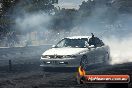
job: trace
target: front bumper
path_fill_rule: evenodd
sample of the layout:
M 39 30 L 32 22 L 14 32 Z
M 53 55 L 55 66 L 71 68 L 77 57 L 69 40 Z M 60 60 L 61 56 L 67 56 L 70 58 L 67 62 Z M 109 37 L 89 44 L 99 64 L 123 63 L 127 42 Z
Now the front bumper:
M 80 63 L 80 59 L 78 58 L 70 58 L 56 59 L 52 59 L 43 58 L 39 59 L 41 60 L 41 65 L 39 66 L 44 67 L 78 67 Z

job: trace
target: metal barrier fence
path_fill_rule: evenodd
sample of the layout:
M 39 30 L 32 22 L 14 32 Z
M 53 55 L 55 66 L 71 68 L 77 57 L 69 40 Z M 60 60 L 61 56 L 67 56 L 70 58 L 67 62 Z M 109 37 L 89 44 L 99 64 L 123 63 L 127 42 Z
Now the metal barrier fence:
M 40 46 L 34 46 L 22 47 L 8 48 L 0 48 L 0 66 L 9 66 L 9 70 L 13 69 L 12 68 L 12 65 L 19 64 L 32 64 L 36 62 L 37 61 L 39 61 L 41 54 L 46 50 L 52 46 L 50 45 L 44 45 Z

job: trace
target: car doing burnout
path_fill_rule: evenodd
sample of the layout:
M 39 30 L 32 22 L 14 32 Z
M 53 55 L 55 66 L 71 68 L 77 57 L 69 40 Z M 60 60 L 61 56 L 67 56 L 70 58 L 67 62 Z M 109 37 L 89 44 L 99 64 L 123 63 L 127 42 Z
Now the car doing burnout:
M 39 66 L 46 67 L 77 67 L 81 65 L 84 66 L 95 64 L 103 63 L 107 63 L 109 60 L 109 47 L 102 42 L 102 40 L 101 40 L 93 35 L 91 36 L 78 36 L 68 37 L 64 38 L 55 45 L 52 46 L 52 48 L 46 51 L 42 54 L 41 59 L 42 64 Z

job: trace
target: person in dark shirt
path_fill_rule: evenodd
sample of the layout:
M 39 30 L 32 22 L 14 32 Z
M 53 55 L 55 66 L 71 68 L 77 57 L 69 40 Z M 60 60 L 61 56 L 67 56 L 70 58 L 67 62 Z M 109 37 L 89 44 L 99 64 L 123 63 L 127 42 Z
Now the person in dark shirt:
M 91 33 L 92 35 L 91 39 L 90 37 L 88 44 L 89 42 L 89 46 L 94 45 L 96 47 L 100 47 L 104 45 L 105 44 L 101 41 L 103 40 L 101 40 L 97 37 L 95 37 L 93 33 Z
M 95 38 L 93 33 L 91 33 L 92 35 L 91 39 L 90 37 L 88 44 L 89 42 L 89 46 L 94 45 L 95 47 L 96 41 L 95 43 Z

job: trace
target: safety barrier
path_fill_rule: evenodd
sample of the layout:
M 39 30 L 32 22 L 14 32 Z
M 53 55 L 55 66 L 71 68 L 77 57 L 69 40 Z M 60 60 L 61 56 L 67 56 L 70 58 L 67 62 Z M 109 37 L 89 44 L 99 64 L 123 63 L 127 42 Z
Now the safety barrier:
M 10 68 L 12 64 L 30 64 L 34 63 L 34 62 L 39 60 L 42 53 L 46 50 L 52 46 L 50 45 L 42 45 L 40 46 L 34 46 L 20 47 L 14 47 L 10 48 L 4 47 L 5 48 L 0 48 L 0 66 L 9 65 Z

